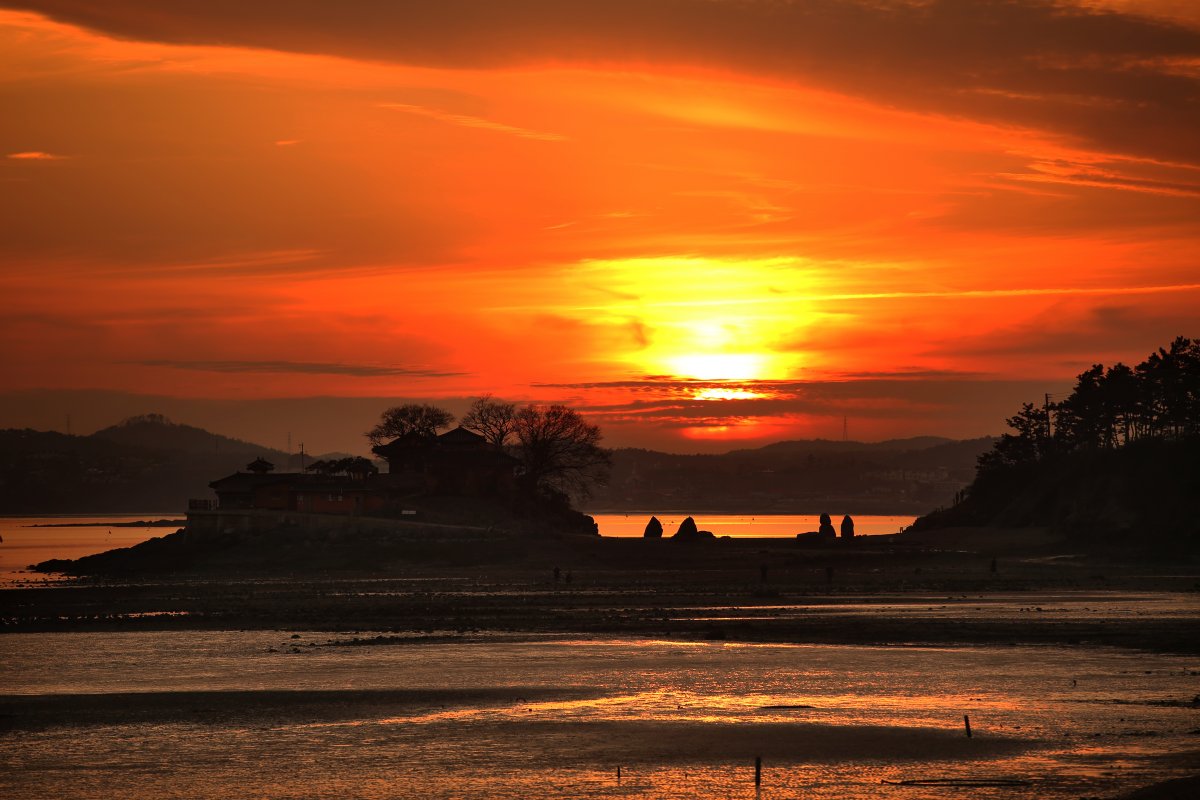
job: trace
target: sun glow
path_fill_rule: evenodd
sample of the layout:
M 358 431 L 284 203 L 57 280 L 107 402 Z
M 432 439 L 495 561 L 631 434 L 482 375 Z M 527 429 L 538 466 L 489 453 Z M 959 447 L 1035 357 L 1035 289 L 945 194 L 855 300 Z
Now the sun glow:
M 696 391 L 692 396 L 697 400 L 719 401 L 724 400 L 743 400 L 760 399 L 768 397 L 767 393 L 757 391 L 741 387 L 714 387 L 710 386 Z
M 778 345 L 819 320 L 810 299 L 827 280 L 828 268 L 805 259 L 674 256 L 588 261 L 575 273 L 585 275 L 587 287 L 604 287 L 604 300 L 579 310 L 588 312 L 593 320 L 638 331 L 622 358 L 638 373 L 704 381 L 743 381 L 785 379 L 794 375 L 800 354 Z M 709 394 L 702 399 L 749 399 L 746 393 Z
M 718 422 L 714 420 L 707 424 L 687 426 L 678 431 L 686 438 L 693 440 L 727 440 L 750 439 L 783 435 L 791 428 L 792 422 L 788 420 L 765 417 L 743 417 L 739 418 L 729 418 Z
M 763 356 L 755 354 L 691 354 L 671 358 L 668 362 L 675 376 L 703 380 L 729 380 L 742 381 L 760 379 L 765 377 L 767 359 Z

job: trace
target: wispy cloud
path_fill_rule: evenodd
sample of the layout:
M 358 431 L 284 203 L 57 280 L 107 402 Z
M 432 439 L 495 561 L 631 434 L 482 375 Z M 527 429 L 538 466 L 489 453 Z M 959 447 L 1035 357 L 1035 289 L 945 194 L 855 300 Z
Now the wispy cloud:
M 1041 160 L 1030 164 L 1030 172 L 1018 173 L 1001 173 L 996 176 L 1003 179 L 1033 183 L 1057 184 L 1129 191 L 1180 197 L 1200 197 L 1200 184 L 1195 182 L 1158 180 L 1128 175 L 1099 165 L 1083 163 L 1072 163 L 1062 160 Z M 1169 165 L 1178 169 L 1191 169 L 1182 165 Z
M 7 158 L 15 160 L 42 161 L 52 161 L 67 160 L 69 156 L 54 154 L 42 151 L 23 151 L 7 154 Z
M 379 377 L 400 376 L 414 378 L 439 378 L 459 376 L 467 373 L 446 371 L 420 367 L 289 361 L 285 360 L 274 361 L 208 360 L 176 360 L 156 359 L 135 362 L 143 366 L 225 373 L 251 373 L 328 374 L 358 377 Z
M 452 113 L 417 105 L 397 103 L 380 103 L 379 107 L 427 117 L 451 124 L 497 132 L 528 139 L 544 141 L 564 141 L 567 137 L 558 134 L 539 131 L 505 124 L 474 116 Z
M 626 380 L 544 386 L 583 394 L 574 404 L 592 418 L 608 426 L 637 425 L 670 429 L 753 424 L 802 424 L 804 420 L 849 417 L 855 421 L 940 421 L 944 425 L 970 416 L 981 407 L 988 409 L 993 420 L 999 420 L 1025 399 L 1037 397 L 1049 385 L 1043 382 L 994 379 L 976 375 L 928 372 L 930 376 L 916 381 L 911 373 L 876 378 L 852 376 L 846 379 L 826 380 L 749 381 L 735 384 L 654 377 Z M 622 399 L 609 402 L 609 390 L 617 390 Z

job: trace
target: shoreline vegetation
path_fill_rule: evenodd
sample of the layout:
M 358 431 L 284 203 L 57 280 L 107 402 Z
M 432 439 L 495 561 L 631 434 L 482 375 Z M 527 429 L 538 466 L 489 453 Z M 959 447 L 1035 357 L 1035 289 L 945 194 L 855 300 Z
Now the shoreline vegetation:
M 1132 368 L 1118 362 L 1107 369 L 1100 363 L 1080 374 L 1070 395 L 1058 402 L 1026 403 L 1007 423 L 1010 430 L 979 458 L 974 480 L 958 496 L 954 504 L 916 519 L 912 531 L 962 527 L 1047 527 L 1081 546 L 1135 542 L 1147 552 L 1193 562 L 1200 553 L 1200 342 L 1180 336 Z

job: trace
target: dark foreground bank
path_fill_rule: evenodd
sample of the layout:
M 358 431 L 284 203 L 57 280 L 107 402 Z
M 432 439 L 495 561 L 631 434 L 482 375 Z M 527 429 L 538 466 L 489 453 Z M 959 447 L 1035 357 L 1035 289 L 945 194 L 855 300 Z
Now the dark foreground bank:
M 1051 540 L 973 533 L 916 543 L 877 537 L 817 546 L 787 540 L 720 539 L 700 544 L 593 537 L 517 537 L 477 529 L 400 538 L 371 532 L 326 535 L 282 530 L 202 538 L 178 534 L 58 566 L 87 575 L 65 584 L 0 590 L 0 630 L 14 631 L 162 629 L 315 629 L 464 637 L 473 633 L 623 635 L 711 640 L 869 644 L 1001 643 L 1094 644 L 1200 654 L 1195 628 L 1200 618 L 1200 570 L 1194 565 L 1130 559 L 1120 552 L 1076 553 Z

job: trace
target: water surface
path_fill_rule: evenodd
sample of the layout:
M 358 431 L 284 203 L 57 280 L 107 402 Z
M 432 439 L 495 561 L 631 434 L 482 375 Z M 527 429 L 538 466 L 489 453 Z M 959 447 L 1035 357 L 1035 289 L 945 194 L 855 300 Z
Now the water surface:
M 157 520 L 172 517 L 161 513 L 111 515 L 71 515 L 28 517 L 0 517 L 0 585 L 27 582 L 44 582 L 53 578 L 26 571 L 29 566 L 49 559 L 73 559 L 117 548 L 126 547 L 175 532 L 176 527 L 111 527 L 120 523 Z M 70 526 L 88 524 L 85 528 Z
M 698 529 L 712 531 L 716 536 L 747 537 L 773 537 L 790 538 L 799 533 L 815 531 L 819 528 L 819 515 L 798 515 L 776 514 L 759 515 L 717 514 L 693 514 Z M 592 513 L 602 535 L 616 537 L 641 537 L 653 512 Z M 856 535 L 895 534 L 915 520 L 913 515 L 853 515 Z M 675 512 L 662 513 L 654 513 L 663 525 L 665 537 L 674 534 L 688 514 Z M 840 530 L 841 514 L 833 517 L 834 528 Z
M 1185 773 L 1189 755 L 1195 764 L 1197 710 L 1188 704 L 1198 683 L 1195 658 L 1083 647 L 872 647 L 687 643 L 646 640 L 505 641 L 329 647 L 338 634 L 259 632 L 9 634 L 1 639 L 8 731 L 0 735 L 0 795 L 17 797 L 367 797 L 634 797 L 701 798 L 754 797 L 753 758 L 764 757 L 763 798 L 897 798 L 909 800 L 963 796 L 943 789 L 886 787 L 879 782 L 926 777 L 1019 777 L 1032 787 L 972 789 L 970 797 L 1080 798 Z M 965 738 L 962 715 L 970 714 L 975 737 Z

